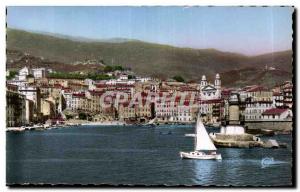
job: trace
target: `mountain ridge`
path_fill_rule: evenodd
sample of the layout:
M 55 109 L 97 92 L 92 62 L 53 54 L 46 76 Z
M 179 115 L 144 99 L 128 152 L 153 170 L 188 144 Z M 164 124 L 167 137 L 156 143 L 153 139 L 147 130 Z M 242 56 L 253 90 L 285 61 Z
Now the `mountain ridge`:
M 71 64 L 77 61 L 83 61 L 89 59 L 103 60 L 105 65 L 121 65 L 125 67 L 130 68 L 135 72 L 140 75 L 159 77 L 164 79 L 179 75 L 183 76 L 186 80 L 199 80 L 202 74 L 205 74 L 210 77 L 216 73 L 225 73 L 228 71 L 252 67 L 263 71 L 267 67 L 273 67 L 277 70 L 286 72 L 292 74 L 292 51 L 290 50 L 254 56 L 248 56 L 236 53 L 223 52 L 215 49 L 204 49 L 182 48 L 167 45 L 138 41 L 129 41 L 120 43 L 100 42 L 80 42 L 44 35 L 23 31 L 12 29 L 7 29 L 7 49 L 20 51 L 24 53 L 28 53 L 37 57 L 42 57 L 54 61 L 61 62 L 67 64 Z

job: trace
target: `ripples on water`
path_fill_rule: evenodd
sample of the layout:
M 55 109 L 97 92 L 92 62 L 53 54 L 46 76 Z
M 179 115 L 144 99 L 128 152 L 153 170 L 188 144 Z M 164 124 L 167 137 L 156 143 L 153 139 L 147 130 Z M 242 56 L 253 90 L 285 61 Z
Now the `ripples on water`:
M 220 148 L 219 151 L 223 156 L 223 161 L 191 160 L 180 160 L 179 151 L 193 151 L 193 138 L 183 136 L 187 133 L 193 133 L 194 126 L 172 126 L 147 127 L 127 126 L 81 127 L 54 129 L 43 131 L 27 131 L 20 133 L 7 132 L 7 183 L 53 183 L 86 184 L 118 184 L 173 185 L 223 185 L 243 186 L 247 185 L 258 186 L 291 185 L 291 172 L 292 166 L 291 135 L 274 136 L 280 141 L 289 143 L 288 149 L 246 149 Z M 274 163 L 263 168 L 260 161 L 266 157 L 274 157 Z

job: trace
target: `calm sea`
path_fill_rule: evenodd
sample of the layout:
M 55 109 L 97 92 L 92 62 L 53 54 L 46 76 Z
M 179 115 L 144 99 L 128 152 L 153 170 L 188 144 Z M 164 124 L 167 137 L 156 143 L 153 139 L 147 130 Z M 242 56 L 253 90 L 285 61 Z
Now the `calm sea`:
M 185 133 L 194 133 L 194 126 L 181 126 L 169 125 L 155 127 L 129 126 L 87 126 L 53 129 L 45 131 L 27 131 L 19 133 L 7 132 L 6 137 L 7 143 L 6 148 L 7 168 L 7 184 L 37 183 L 58 184 L 113 184 L 172 185 L 200 185 L 205 186 L 209 185 L 226 186 L 279 186 L 292 184 L 292 150 L 291 145 L 292 139 L 291 135 L 280 135 L 272 137 L 280 141 L 288 143 L 288 148 L 274 149 L 264 149 L 260 148 L 246 149 L 222 148 L 218 150 L 222 155 L 223 161 L 201 160 L 180 160 L 179 151 L 193 151 L 193 138 L 184 136 Z M 261 160 L 267 157 L 274 157 L 274 163 L 262 168 Z

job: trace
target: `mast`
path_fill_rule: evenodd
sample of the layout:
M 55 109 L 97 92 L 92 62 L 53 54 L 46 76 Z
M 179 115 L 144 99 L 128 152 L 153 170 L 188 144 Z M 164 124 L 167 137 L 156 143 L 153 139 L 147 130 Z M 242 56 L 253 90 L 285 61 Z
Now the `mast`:
M 197 137 L 198 139 L 197 135 L 197 131 L 198 123 L 200 117 L 199 113 L 200 115 L 200 111 L 199 110 L 196 121 L 195 129 L 194 132 L 195 130 L 194 134 L 195 132 L 194 141 L 194 149 L 196 152 L 197 144 Z

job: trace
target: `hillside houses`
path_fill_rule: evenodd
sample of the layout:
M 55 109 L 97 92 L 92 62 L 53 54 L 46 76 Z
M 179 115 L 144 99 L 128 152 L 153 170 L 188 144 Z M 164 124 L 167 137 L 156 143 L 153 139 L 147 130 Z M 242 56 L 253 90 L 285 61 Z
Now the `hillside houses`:
M 221 78 L 219 74 L 215 74 L 215 79 L 213 83 L 208 82 L 204 74 L 199 82 L 188 83 L 171 81 L 163 81 L 158 79 L 143 77 L 128 78 L 128 75 L 121 73 L 114 79 L 103 80 L 81 79 L 71 79 L 49 78 L 47 76 L 49 69 L 40 68 L 32 69 L 28 67 L 23 67 L 15 78 L 7 81 L 7 91 L 8 103 L 7 118 L 8 126 L 15 126 L 40 122 L 44 122 L 50 119 L 72 118 L 85 118 L 84 120 L 100 121 L 115 120 L 124 121 L 132 123 L 143 123 L 154 119 L 159 123 L 194 123 L 199 113 L 204 124 L 220 124 L 228 118 L 228 111 L 229 99 L 232 94 L 239 95 L 240 121 L 253 121 L 290 120 L 293 114 L 289 111 L 292 109 L 293 99 L 292 94 L 293 86 L 291 82 L 285 82 L 272 90 L 258 85 L 253 85 L 235 89 L 221 87 Z M 19 98 L 15 101 L 22 104 L 13 106 L 14 97 Z M 17 114 L 16 111 L 22 111 Z

